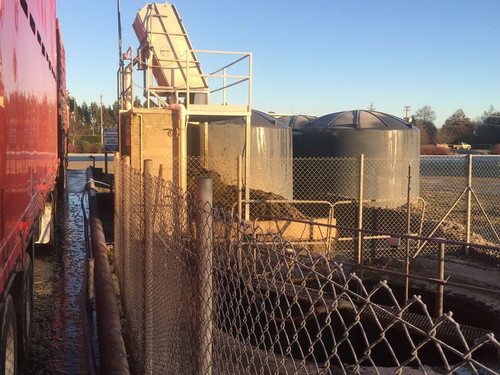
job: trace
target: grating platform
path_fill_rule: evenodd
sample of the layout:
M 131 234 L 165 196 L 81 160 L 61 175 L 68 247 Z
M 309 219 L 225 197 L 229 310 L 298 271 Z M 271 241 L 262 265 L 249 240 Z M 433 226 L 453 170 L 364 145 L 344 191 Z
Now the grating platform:
M 476 340 L 492 332 L 492 331 L 480 328 L 462 324 L 454 323 L 446 320 L 439 323 L 436 328 L 437 320 L 431 322 L 427 316 L 406 311 L 401 315 L 401 319 L 405 321 L 408 328 L 418 334 L 418 330 L 430 333 L 435 326 L 436 332 L 435 336 L 447 342 L 454 341 L 462 343 L 461 335 L 470 346 L 474 344 Z M 394 322 L 394 317 L 398 315 L 398 310 L 394 307 L 373 304 L 374 311 L 365 309 L 360 315 L 368 319 L 378 320 L 383 327 Z
M 358 306 L 354 306 L 351 302 L 344 298 L 336 298 L 332 293 L 324 292 L 308 287 L 299 286 L 289 283 L 285 283 L 260 277 L 253 280 L 252 287 L 262 291 L 269 291 L 277 294 L 284 295 L 290 298 L 297 298 L 298 302 L 311 305 L 323 304 L 326 311 L 331 310 L 331 306 L 338 305 L 336 306 L 351 307 L 346 309 L 350 314 L 359 315 L 363 319 L 376 323 L 378 321 L 382 327 L 386 327 L 392 324 L 397 320 L 404 321 L 405 326 L 413 333 L 418 335 L 423 333 L 430 334 L 432 330 L 435 326 L 436 331 L 434 335 L 439 339 L 455 345 L 462 345 L 464 340 L 469 345 L 473 345 L 477 340 L 486 335 L 494 332 L 485 329 L 461 324 L 455 324 L 450 321 L 444 321 L 437 323 L 436 320 L 430 321 L 428 316 L 407 311 L 404 311 L 398 318 L 398 309 L 394 307 L 379 305 L 372 303 L 369 305 L 374 309 L 366 308 L 360 311 Z M 394 329 L 402 329 L 401 324 L 396 323 Z

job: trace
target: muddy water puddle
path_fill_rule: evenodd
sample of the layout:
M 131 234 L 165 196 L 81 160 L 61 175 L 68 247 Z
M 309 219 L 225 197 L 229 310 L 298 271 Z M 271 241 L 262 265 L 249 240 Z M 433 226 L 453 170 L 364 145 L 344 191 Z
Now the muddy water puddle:
M 55 249 L 39 249 L 35 254 L 34 318 L 31 356 L 25 370 L 25 374 L 89 374 L 88 357 L 88 344 L 85 337 L 84 323 L 86 318 L 86 312 L 82 295 L 86 254 L 85 247 L 84 222 L 81 201 L 86 179 L 85 171 L 69 170 L 67 177 L 67 188 L 63 197 L 60 197 L 58 209 L 58 229 Z

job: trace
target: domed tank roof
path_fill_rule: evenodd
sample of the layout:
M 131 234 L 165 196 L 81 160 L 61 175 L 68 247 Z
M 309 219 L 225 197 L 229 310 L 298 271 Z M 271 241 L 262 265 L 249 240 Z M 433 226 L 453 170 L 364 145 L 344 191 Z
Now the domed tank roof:
M 251 116 L 251 123 L 252 127 L 285 128 L 289 129 L 289 127 L 279 119 L 277 119 L 263 112 L 253 109 Z M 213 122 L 212 125 L 244 125 L 244 118 L 239 117 L 239 118 Z
M 306 115 L 296 114 L 298 115 L 287 116 L 283 116 L 278 119 L 290 127 L 294 129 L 300 129 L 313 120 L 317 118 L 316 116 Z
M 332 128 L 339 129 L 343 128 L 350 129 L 369 129 L 392 130 L 410 130 L 414 128 L 412 124 L 402 119 L 392 115 L 376 111 L 362 110 L 356 110 L 344 111 L 325 115 L 305 124 L 304 128 L 310 129 L 315 128 L 319 129 Z

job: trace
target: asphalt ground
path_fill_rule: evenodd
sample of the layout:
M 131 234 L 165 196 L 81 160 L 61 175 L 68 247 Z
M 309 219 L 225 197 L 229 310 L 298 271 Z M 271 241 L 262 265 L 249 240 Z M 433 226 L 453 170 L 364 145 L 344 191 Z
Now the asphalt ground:
M 73 170 L 84 170 L 95 163 L 95 167 L 101 168 L 105 171 L 105 154 L 68 154 L 68 169 Z M 108 154 L 108 173 L 114 173 L 114 164 L 113 162 L 114 158 L 114 154 Z

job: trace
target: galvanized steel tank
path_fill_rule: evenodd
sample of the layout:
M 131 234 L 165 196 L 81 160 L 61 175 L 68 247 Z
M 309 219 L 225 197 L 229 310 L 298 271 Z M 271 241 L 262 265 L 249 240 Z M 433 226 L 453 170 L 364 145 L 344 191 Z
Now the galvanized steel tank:
M 372 205 L 378 207 L 398 207 L 407 201 L 408 164 L 411 164 L 411 201 L 415 201 L 419 194 L 419 170 L 420 136 L 419 130 L 410 123 L 400 118 L 380 112 L 364 110 L 353 110 L 325 115 L 309 122 L 302 122 L 293 128 L 294 158 L 348 158 L 343 162 L 335 162 L 333 167 L 327 167 L 328 163 L 318 164 L 319 168 L 301 167 L 302 161 L 294 162 L 295 199 L 325 199 L 332 196 L 354 199 L 358 199 L 359 183 L 358 159 L 360 154 L 365 154 L 364 182 L 364 199 L 371 200 Z M 309 181 L 310 186 L 306 186 L 305 181 Z
M 292 128 L 296 128 L 301 127 L 305 124 L 317 118 L 316 116 L 308 115 L 296 114 L 298 115 L 288 115 L 279 117 L 279 120 L 287 125 Z
M 250 188 L 273 193 L 287 199 L 292 199 L 293 195 L 292 144 L 292 129 L 280 121 L 260 111 L 252 110 L 251 121 L 251 151 Z M 220 174 L 223 182 L 229 185 L 236 184 L 236 168 L 238 155 L 244 155 L 245 141 L 245 125 L 243 117 L 230 120 L 218 121 L 204 124 L 188 126 L 188 155 L 200 156 L 201 161 L 206 169 L 213 170 Z

